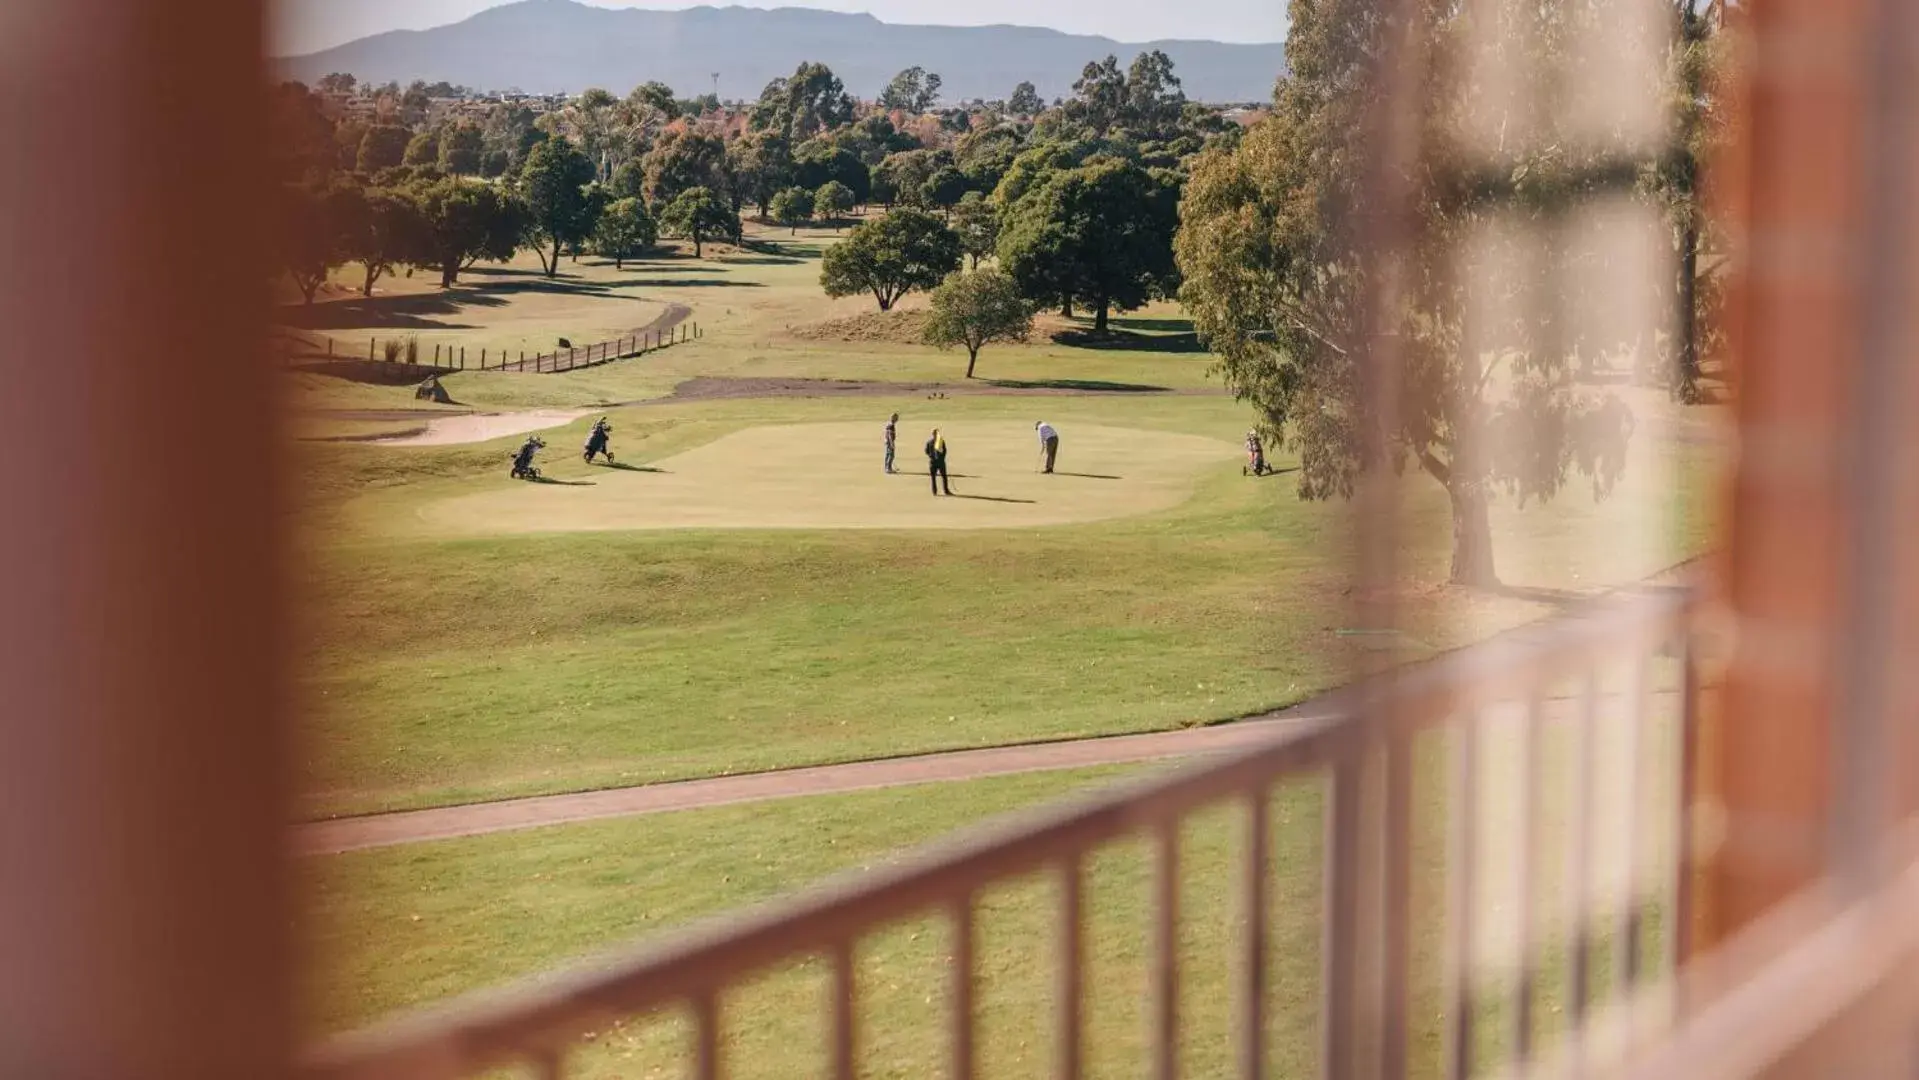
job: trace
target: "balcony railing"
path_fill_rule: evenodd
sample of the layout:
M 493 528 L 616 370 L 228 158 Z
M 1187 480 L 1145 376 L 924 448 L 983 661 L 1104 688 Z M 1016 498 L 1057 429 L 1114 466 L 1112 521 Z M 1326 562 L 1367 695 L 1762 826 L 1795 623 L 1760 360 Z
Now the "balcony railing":
M 450 1079 L 517 1062 L 558 1078 L 582 1035 L 611 1022 L 683 1006 L 693 1017 L 692 1074 L 704 1080 L 725 1075 L 723 1000 L 728 992 L 783 962 L 824 957 L 832 974 L 820 1014 L 833 1077 L 855 1077 L 862 1043 L 861 994 L 852 957 L 862 940 L 901 920 L 937 912 L 951 921 L 950 981 L 942 1008 L 955 1080 L 975 1077 L 976 919 L 980 895 L 994 885 L 1040 872 L 1059 882 L 1050 936 L 1027 952 L 1054 956 L 1054 1075 L 1082 1076 L 1087 866 L 1100 848 L 1142 834 L 1152 842 L 1151 946 L 1142 993 L 1150 1003 L 1150 1076 L 1174 1077 L 1180 1048 L 1178 913 L 1182 826 L 1204 809 L 1233 803 L 1246 815 L 1237 887 L 1244 919 L 1236 944 L 1235 1035 L 1239 1076 L 1262 1077 L 1272 993 L 1265 981 L 1272 871 L 1269 795 L 1281 781 L 1321 777 L 1326 786 L 1320 1074 L 1405 1076 L 1409 1046 L 1408 969 L 1415 934 L 1409 903 L 1413 776 L 1428 763 L 1421 737 L 1435 733 L 1446 757 L 1448 902 L 1444 918 L 1445 1076 L 1484 1075 L 1494 1063 L 1475 1061 L 1477 1019 L 1490 1011 L 1512 1024 L 1502 1045 L 1513 1060 L 1536 1055 L 1534 1015 L 1549 971 L 1565 969 L 1572 1032 L 1586 1016 L 1597 948 L 1610 943 L 1611 996 L 1624 999 L 1651 976 L 1672 971 L 1687 921 L 1687 830 L 1680 827 L 1696 711 L 1688 595 L 1679 589 L 1626 594 L 1522 635 L 1454 654 L 1377 682 L 1345 716 L 1305 723 L 1265 746 L 1137 782 L 943 843 L 897 865 L 670 936 L 617 960 L 517 989 L 487 993 L 325 1045 L 309 1062 L 313 1077 Z M 1492 754 L 1510 755 L 1518 767 L 1503 816 L 1485 810 Z M 1550 901 L 1534 861 L 1548 843 L 1571 851 L 1569 879 Z M 1509 859 L 1511 893 L 1499 904 L 1483 900 L 1489 852 Z M 1550 831 L 1540 806 L 1549 783 L 1567 785 L 1571 815 Z M 1619 804 L 1600 807 L 1595 779 L 1608 757 L 1628 788 Z M 1595 856 L 1597 837 L 1611 828 L 1612 859 Z M 1657 923 L 1658 968 L 1642 964 Z M 1566 748 L 1549 767 L 1546 740 Z

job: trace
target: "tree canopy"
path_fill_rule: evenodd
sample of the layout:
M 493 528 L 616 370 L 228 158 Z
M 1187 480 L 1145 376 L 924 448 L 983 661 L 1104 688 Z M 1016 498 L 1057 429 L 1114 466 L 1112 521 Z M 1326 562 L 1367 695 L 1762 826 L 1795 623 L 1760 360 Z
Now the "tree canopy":
M 878 103 L 882 109 L 917 114 L 927 113 L 937 104 L 942 80 L 940 75 L 926 72 L 924 68 L 916 65 L 903 70 L 893 78 L 879 96 Z
M 968 352 L 967 379 L 974 377 L 979 351 L 984 345 L 997 341 L 1025 341 L 1032 330 L 1032 310 L 1012 278 L 994 268 L 952 273 L 931 293 L 931 309 L 923 334 L 924 341 L 941 349 L 962 345 Z
M 769 209 L 774 220 L 789 227 L 795 233 L 798 225 L 811 220 L 815 207 L 814 193 L 804 188 L 795 186 L 783 190 L 775 195 L 771 201 Z
M 1095 332 L 1106 332 L 1111 309 L 1131 310 L 1156 297 L 1173 295 L 1179 281 L 1171 247 L 1178 222 L 1178 190 L 1174 180 L 1155 176 L 1130 163 L 1109 161 L 1052 173 L 1007 210 L 998 244 L 999 261 L 1030 299 L 1068 309 L 1076 303 L 1095 309 Z
M 628 197 L 613 200 L 600 215 L 594 235 L 594 245 L 600 255 L 613 257 L 617 269 L 623 269 L 623 262 L 655 243 L 658 238 L 658 227 L 641 199 Z
M 823 260 L 822 285 L 828 295 L 837 297 L 871 292 L 881 311 L 887 311 L 908 291 L 933 289 L 960 264 L 962 254 L 958 237 L 934 216 L 914 208 L 902 208 L 854 227 L 843 241 L 828 248 Z
M 562 250 L 569 244 L 585 242 L 593 230 L 593 203 L 585 189 L 595 178 L 595 169 L 582 152 L 565 139 L 543 141 L 529 153 L 519 176 L 519 193 L 527 207 L 530 225 L 530 237 L 547 276 L 556 276 Z
M 855 195 L 850 188 L 836 180 L 829 180 L 818 188 L 814 195 L 814 210 L 823 219 L 836 221 L 851 212 L 856 204 Z
M 740 226 L 738 216 L 725 201 L 706 187 L 693 187 L 682 192 L 660 213 L 660 224 L 670 234 L 690 239 L 695 246 L 695 258 L 703 256 L 703 242 L 712 236 L 737 236 Z
M 455 285 L 462 270 L 480 260 L 503 261 L 510 259 L 524 239 L 531 221 L 520 202 L 496 186 L 449 178 L 414 191 L 410 197 L 418 209 L 421 232 L 419 252 L 409 261 L 441 271 L 443 288 Z
M 1413 464 L 1448 491 L 1453 521 L 1452 581 L 1472 586 L 1496 583 L 1487 500 L 1498 491 L 1526 500 L 1551 498 L 1575 472 L 1591 477 L 1596 495 L 1605 495 L 1621 473 L 1632 416 L 1616 397 L 1577 390 L 1565 350 L 1542 348 L 1543 335 L 1523 317 L 1465 328 L 1456 281 L 1477 276 L 1508 283 L 1533 259 L 1561 259 L 1565 252 L 1525 252 L 1505 244 L 1462 245 L 1490 211 L 1451 199 L 1425 175 L 1416 178 L 1424 244 L 1411 252 L 1405 274 L 1407 302 L 1379 331 L 1395 336 L 1403 366 L 1396 424 L 1379 427 L 1361 391 L 1374 350 L 1363 315 L 1369 283 L 1387 272 L 1383 259 L 1353 243 L 1343 224 L 1360 216 L 1366 124 L 1380 83 L 1370 65 L 1388 34 L 1405 32 L 1359 0 L 1332 0 L 1307 8 L 1298 5 L 1287 51 L 1292 74 L 1278 89 L 1274 114 L 1250 130 L 1236 149 L 1210 151 L 1195 166 L 1183 206 L 1177 256 L 1186 278 L 1180 296 L 1204 341 L 1219 355 L 1229 387 L 1260 410 L 1264 431 L 1300 453 L 1299 493 L 1304 498 L 1349 497 L 1366 473 Z M 1437 5 L 1420 5 L 1413 31 L 1443 50 L 1452 13 Z M 1549 183 L 1562 166 L 1556 148 L 1519 164 L 1521 183 Z M 1471 87 L 1460 86 L 1460 98 L 1436 94 L 1422 120 L 1431 124 L 1472 103 Z
M 791 142 L 799 142 L 818 133 L 851 123 L 855 105 L 839 79 L 825 64 L 806 62 L 800 65 L 792 76 L 773 79 L 764 89 L 750 115 L 751 126 L 757 130 L 770 130 L 784 134 Z
M 972 266 L 977 269 L 980 258 L 992 256 L 996 251 L 1000 229 L 997 209 L 979 191 L 968 191 L 955 206 L 949 218 L 949 224 L 959 237 L 963 251 L 970 257 Z

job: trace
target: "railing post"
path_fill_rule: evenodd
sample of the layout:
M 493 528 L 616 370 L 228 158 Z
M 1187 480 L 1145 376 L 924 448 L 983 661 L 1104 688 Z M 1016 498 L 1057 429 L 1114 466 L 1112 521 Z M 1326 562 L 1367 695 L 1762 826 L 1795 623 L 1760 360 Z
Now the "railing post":
M 370 363 L 377 358 L 377 337 L 370 338 L 368 359 Z

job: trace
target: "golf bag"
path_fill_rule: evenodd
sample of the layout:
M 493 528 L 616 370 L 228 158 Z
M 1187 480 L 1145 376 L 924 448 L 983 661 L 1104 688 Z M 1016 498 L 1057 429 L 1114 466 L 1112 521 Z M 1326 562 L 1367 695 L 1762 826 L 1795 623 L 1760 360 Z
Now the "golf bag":
M 1263 476 L 1272 471 L 1266 461 L 1262 444 L 1257 441 L 1249 441 L 1247 447 L 1249 459 L 1247 465 L 1242 468 L 1242 475 Z
M 514 455 L 510 477 L 514 479 L 539 479 L 540 473 L 533 463 L 534 457 L 538 450 L 545 447 L 544 442 L 536 437 L 530 437 Z
M 610 448 L 611 425 L 603 420 L 595 424 L 583 447 L 583 458 L 590 465 L 597 455 L 603 455 L 609 463 L 614 462 L 614 455 Z

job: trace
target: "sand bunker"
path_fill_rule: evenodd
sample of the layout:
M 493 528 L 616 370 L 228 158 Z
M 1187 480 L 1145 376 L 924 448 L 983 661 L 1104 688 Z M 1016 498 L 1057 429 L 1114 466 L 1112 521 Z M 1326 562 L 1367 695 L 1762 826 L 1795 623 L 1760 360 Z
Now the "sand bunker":
M 429 420 L 421 431 L 411 431 L 395 437 L 371 440 L 387 446 L 445 446 L 475 443 L 562 426 L 589 414 L 590 410 L 534 410 L 514 413 L 457 415 Z
M 755 427 L 644 468 L 582 467 L 571 445 L 553 448 L 572 458 L 554 457 L 549 483 L 518 483 L 501 476 L 497 488 L 426 505 L 419 512 L 428 524 L 463 534 L 691 528 L 864 528 L 891 529 L 1027 527 L 1109 519 L 1169 509 L 1187 499 L 1200 472 L 1236 462 L 1240 449 L 1228 442 L 1191 435 L 1087 425 L 1061 424 L 1062 445 L 1056 474 L 1039 474 L 1037 442 L 1030 422 L 958 421 L 946 426 L 954 498 L 931 496 L 923 452 L 927 427 L 901 428 L 897 476 L 882 473 L 881 423 L 834 423 Z

